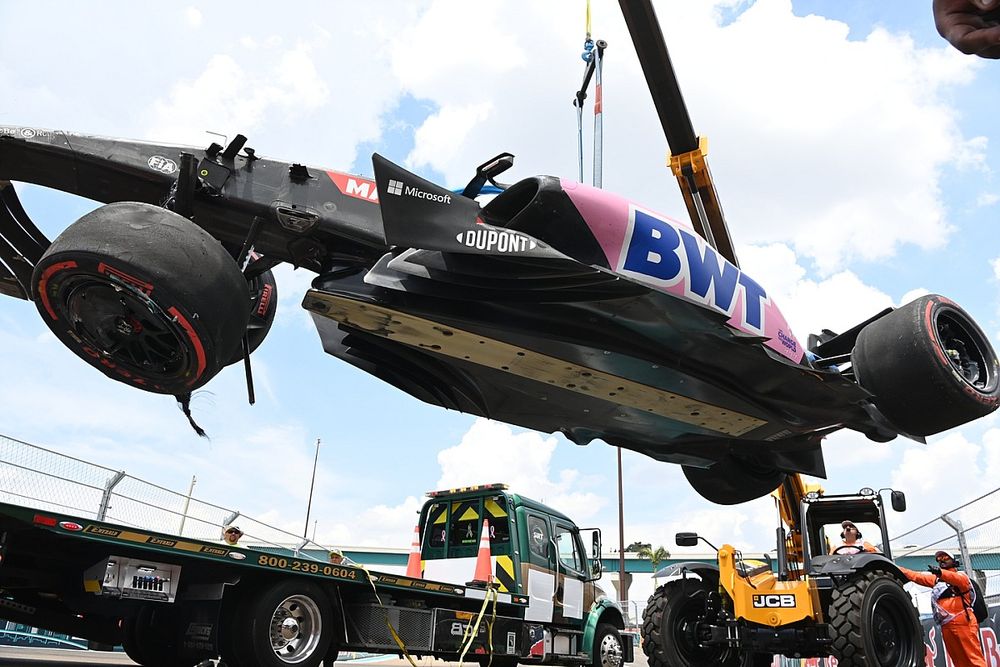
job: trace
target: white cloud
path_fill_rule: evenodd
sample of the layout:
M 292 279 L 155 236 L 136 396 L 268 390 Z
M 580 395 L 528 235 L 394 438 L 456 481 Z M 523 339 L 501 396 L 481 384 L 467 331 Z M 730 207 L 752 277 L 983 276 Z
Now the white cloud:
M 995 193 L 986 193 L 984 192 L 979 195 L 976 200 L 976 207 L 986 207 L 994 205 L 1000 200 L 1000 196 Z
M 437 454 L 442 473 L 437 485 L 441 489 L 502 481 L 508 484 L 513 492 L 524 494 L 558 509 L 577 520 L 584 520 L 598 512 L 605 503 L 603 496 L 589 489 L 575 469 L 551 470 L 552 460 L 557 444 L 557 439 L 532 432 L 515 433 L 509 425 L 478 418 L 458 445 L 442 450 Z
M 195 7 L 187 7 L 184 11 L 184 16 L 185 20 L 190 27 L 195 28 L 201 27 L 203 19 L 203 16 L 200 10 Z

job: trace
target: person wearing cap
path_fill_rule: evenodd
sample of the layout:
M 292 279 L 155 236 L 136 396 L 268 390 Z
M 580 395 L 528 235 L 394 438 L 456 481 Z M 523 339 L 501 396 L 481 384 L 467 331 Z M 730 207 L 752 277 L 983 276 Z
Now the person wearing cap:
M 332 548 L 329 552 L 329 562 L 334 565 L 355 565 L 354 561 L 344 555 L 342 551 L 338 548 Z
M 850 520 L 844 520 L 841 525 L 842 529 L 840 536 L 843 541 L 842 544 L 831 548 L 830 553 L 832 554 L 849 555 L 864 552 L 869 552 L 874 553 L 878 551 L 876 547 L 866 541 L 861 541 L 862 535 L 854 523 Z
M 222 536 L 224 543 L 230 546 L 238 546 L 238 540 L 245 534 L 236 526 L 231 525 L 225 527 Z
M 1000 0 L 933 0 L 933 12 L 936 28 L 941 36 L 963 53 L 991 59 L 1000 59 Z
M 980 641 L 978 622 L 972 609 L 973 597 L 971 581 L 967 575 L 959 571 L 959 564 L 950 552 L 938 551 L 935 555 L 936 565 L 928 566 L 928 572 L 918 572 L 899 566 L 900 571 L 912 582 L 931 588 L 931 602 L 934 620 L 941 628 L 941 633 L 947 653 L 955 667 L 987 667 Z M 950 594 L 956 590 L 960 594 Z

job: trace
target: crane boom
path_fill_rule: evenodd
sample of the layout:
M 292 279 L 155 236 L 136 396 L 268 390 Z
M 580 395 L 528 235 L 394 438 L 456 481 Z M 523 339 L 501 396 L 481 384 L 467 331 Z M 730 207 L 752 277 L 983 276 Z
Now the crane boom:
M 739 265 L 707 160 L 707 140 L 696 135 L 681 92 L 651 0 L 618 0 L 671 152 L 669 164 L 681 190 L 682 195 L 695 229 L 718 252 L 735 266 Z

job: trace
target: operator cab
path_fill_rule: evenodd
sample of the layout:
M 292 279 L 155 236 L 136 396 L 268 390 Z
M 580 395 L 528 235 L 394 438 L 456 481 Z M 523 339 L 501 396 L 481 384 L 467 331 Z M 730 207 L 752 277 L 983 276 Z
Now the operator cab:
M 867 542 L 874 546 L 878 553 L 888 558 L 892 558 L 884 506 L 880 493 L 870 488 L 863 488 L 857 494 L 825 495 L 816 491 L 807 493 L 801 503 L 801 524 L 803 528 L 803 551 L 806 561 L 806 571 L 810 570 L 810 562 L 814 559 L 830 556 L 832 550 L 842 544 L 843 522 L 848 521 L 857 527 L 862 536 L 856 541 L 860 544 Z M 895 511 L 905 511 L 905 495 L 900 491 L 891 491 L 891 505 Z M 836 555 L 852 555 L 854 550 L 839 550 Z

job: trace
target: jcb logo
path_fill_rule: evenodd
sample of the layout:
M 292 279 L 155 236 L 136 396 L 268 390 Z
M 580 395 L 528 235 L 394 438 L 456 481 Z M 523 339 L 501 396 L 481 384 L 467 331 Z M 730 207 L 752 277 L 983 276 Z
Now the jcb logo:
M 795 596 L 791 594 L 771 594 L 767 595 L 752 595 L 753 608 L 791 608 L 796 606 L 795 600 Z

